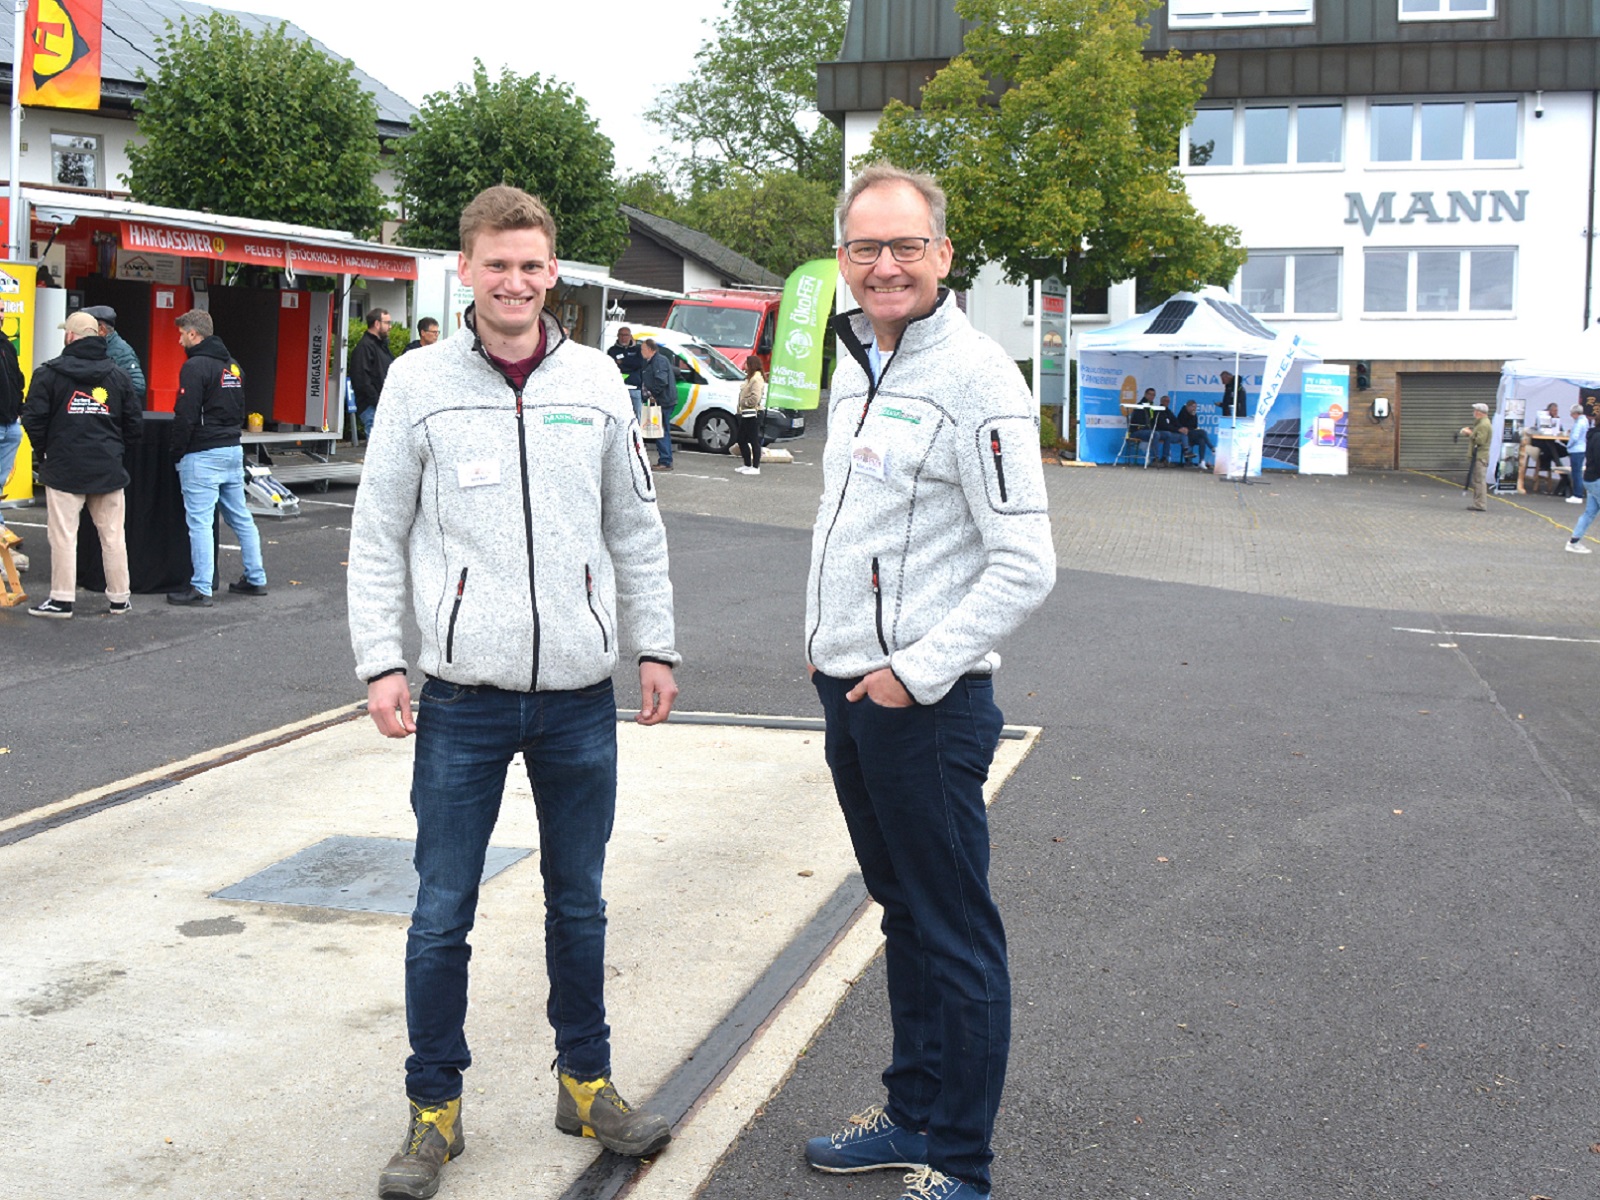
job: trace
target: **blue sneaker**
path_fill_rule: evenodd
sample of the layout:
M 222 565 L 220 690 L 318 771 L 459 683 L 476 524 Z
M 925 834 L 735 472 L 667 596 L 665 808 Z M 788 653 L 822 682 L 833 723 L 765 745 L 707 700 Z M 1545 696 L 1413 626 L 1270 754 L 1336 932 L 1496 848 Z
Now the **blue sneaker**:
M 891 1120 L 881 1106 L 876 1105 L 851 1117 L 843 1129 L 831 1135 L 809 1139 L 804 1150 L 807 1162 L 815 1169 L 831 1173 L 854 1173 L 882 1169 L 918 1170 L 927 1164 L 927 1139 L 925 1134 L 901 1128 Z
M 924 1167 L 906 1176 L 903 1181 L 907 1188 L 900 1200 L 988 1200 L 990 1192 L 981 1192 L 970 1184 L 929 1167 Z

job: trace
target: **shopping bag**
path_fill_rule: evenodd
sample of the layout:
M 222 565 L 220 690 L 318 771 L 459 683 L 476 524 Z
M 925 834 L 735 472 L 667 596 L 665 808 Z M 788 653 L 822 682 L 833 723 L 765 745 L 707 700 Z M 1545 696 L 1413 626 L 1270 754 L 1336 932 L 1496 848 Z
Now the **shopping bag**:
M 643 405 L 640 423 L 641 436 L 646 439 L 658 439 L 664 436 L 664 429 L 661 405 L 647 403 Z

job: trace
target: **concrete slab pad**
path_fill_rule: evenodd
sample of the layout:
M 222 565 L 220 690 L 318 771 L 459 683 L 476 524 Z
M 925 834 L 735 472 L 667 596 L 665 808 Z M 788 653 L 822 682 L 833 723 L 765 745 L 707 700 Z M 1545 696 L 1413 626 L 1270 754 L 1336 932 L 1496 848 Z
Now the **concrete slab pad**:
M 384 741 L 363 721 L 339 725 L 193 775 L 130 802 L 0 848 L 0 900 L 11 915 L 0 951 L 0 1033 L 8 1047 L 3 1093 L 36 1132 L 32 1149 L 9 1168 L 8 1180 L 29 1197 L 366 1197 L 404 1130 L 403 915 L 215 898 L 212 894 L 333 837 L 403 840 L 412 833 L 408 796 L 410 744 Z M 815 731 L 672 725 L 647 730 L 622 724 L 619 812 L 608 865 L 608 1002 L 619 1087 L 641 1101 L 672 1078 L 855 870 Z M 552 1040 L 545 1018 L 541 895 L 536 859 L 528 856 L 485 884 L 476 931 L 465 1124 L 469 1152 L 449 1167 L 443 1195 L 453 1198 L 561 1198 L 597 1159 L 596 1145 L 553 1130 Z M 741 1055 L 712 1094 L 638 1184 L 660 1195 L 688 1196 L 757 1105 L 773 1090 L 877 947 L 876 917 L 868 914 L 762 1028 L 740 1031 Z M 494 845 L 537 848 L 538 832 L 527 778 L 514 767 Z M 1025 754 L 1031 740 L 1002 742 L 994 787 Z

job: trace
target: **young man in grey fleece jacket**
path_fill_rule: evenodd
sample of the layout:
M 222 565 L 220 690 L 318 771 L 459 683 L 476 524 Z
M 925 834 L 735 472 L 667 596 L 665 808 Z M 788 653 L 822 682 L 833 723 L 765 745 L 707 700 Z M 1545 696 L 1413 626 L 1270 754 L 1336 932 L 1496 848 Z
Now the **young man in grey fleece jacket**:
M 990 1193 L 991 1139 L 1010 1047 L 1010 995 L 1004 929 L 988 887 L 989 840 L 982 789 L 1003 722 L 993 696 L 994 647 L 1040 604 L 1053 585 L 1055 568 L 1038 445 L 1036 409 L 1020 373 L 998 345 L 974 330 L 940 283 L 954 253 L 944 231 L 944 197 L 934 180 L 879 163 L 858 175 L 840 203 L 840 270 L 862 308 L 834 321 L 845 349 L 833 380 L 824 475 L 807 591 L 806 652 L 826 718 L 826 755 L 866 886 L 882 907 L 894 1049 L 883 1079 L 888 1098 L 805 1148 L 812 1166 L 831 1173 L 906 1167 L 907 1200 L 970 1200 Z
M 637 722 L 650 726 L 666 719 L 676 695 L 673 611 L 665 537 L 642 441 L 624 383 L 606 354 L 570 343 L 542 303 L 557 278 L 554 223 L 542 202 L 516 188 L 491 187 L 462 213 L 459 276 L 475 293 L 461 334 L 395 361 L 382 391 L 385 420 L 374 427 L 352 523 L 348 586 L 352 641 L 371 716 L 385 737 L 417 736 L 412 787 L 419 888 L 405 953 L 410 1119 L 405 1141 L 380 1174 L 381 1197 L 434 1196 L 443 1164 L 462 1152 L 461 1077 L 471 1060 L 464 1034 L 469 946 L 481 872 L 512 756 L 522 753 L 538 809 L 545 899 L 545 946 L 557 1059 L 556 1126 L 625 1155 L 651 1154 L 671 1139 L 663 1117 L 625 1104 L 613 1086 L 603 995 L 605 911 L 601 882 L 618 781 L 612 673 L 623 649 L 638 662 L 643 699 Z M 414 721 L 402 645 L 408 577 L 425 681 Z

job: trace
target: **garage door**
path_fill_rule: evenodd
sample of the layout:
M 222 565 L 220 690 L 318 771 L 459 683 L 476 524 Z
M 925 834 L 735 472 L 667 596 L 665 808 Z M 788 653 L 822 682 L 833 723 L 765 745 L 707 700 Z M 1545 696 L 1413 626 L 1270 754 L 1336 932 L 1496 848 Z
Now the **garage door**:
M 1463 426 L 1471 423 L 1470 405 L 1479 402 L 1487 404 L 1493 414 L 1499 375 L 1487 373 L 1406 373 L 1399 376 L 1401 402 L 1399 413 L 1399 466 L 1403 469 L 1457 472 L 1466 468 L 1468 450 L 1464 440 L 1455 436 Z

